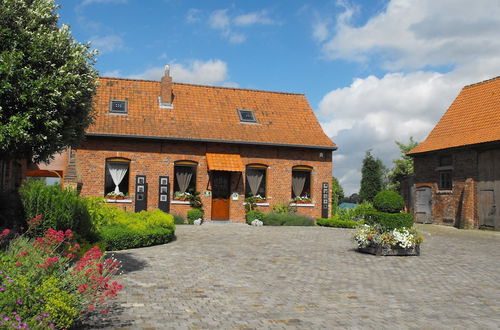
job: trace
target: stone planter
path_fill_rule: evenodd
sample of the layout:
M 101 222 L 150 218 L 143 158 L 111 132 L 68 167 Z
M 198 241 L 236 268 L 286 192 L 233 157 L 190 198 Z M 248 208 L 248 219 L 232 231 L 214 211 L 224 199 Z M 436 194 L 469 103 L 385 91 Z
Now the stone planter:
M 371 254 L 378 256 L 420 256 L 420 246 L 418 245 L 414 247 L 408 248 L 403 248 L 399 246 L 389 246 L 385 245 L 385 246 L 378 244 L 373 244 L 363 248 L 359 247 L 358 250 L 359 252 Z

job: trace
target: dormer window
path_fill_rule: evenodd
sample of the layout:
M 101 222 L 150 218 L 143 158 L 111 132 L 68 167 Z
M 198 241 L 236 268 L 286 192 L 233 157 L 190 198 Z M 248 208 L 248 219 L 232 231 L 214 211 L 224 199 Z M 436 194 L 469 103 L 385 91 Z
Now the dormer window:
M 127 114 L 128 110 L 128 105 L 126 100 L 111 100 L 110 103 L 110 113 L 125 114 Z
M 238 113 L 240 120 L 240 122 L 245 123 L 257 123 L 255 116 L 252 110 L 238 109 Z

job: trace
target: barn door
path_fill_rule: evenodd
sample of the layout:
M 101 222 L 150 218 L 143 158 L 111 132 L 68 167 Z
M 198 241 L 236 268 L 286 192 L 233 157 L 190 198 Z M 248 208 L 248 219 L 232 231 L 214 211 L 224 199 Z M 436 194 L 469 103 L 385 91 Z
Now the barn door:
M 496 230 L 500 230 L 500 150 L 489 150 L 479 154 L 478 161 L 478 204 L 479 226 L 485 228 L 491 228 Z
M 416 189 L 416 204 L 415 206 L 416 222 L 423 223 L 432 223 L 432 213 L 431 209 L 432 203 L 432 192 L 430 187 L 421 187 Z

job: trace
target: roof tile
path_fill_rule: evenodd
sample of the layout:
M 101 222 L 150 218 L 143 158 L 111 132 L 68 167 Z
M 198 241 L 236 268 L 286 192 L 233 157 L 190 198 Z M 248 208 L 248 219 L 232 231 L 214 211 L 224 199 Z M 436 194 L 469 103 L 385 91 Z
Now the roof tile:
M 495 78 L 475 84 L 464 87 L 426 139 L 408 154 L 414 154 L 450 148 L 481 143 L 491 142 L 500 140 L 500 76 Z

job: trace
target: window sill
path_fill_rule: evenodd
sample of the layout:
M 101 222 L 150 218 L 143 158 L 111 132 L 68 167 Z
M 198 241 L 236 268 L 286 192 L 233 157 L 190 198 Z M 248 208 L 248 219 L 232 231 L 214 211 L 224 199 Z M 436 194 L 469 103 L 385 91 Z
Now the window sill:
M 132 203 L 132 200 L 130 199 L 120 199 L 122 200 L 116 199 L 107 199 L 107 202 L 110 203 Z
M 190 204 L 190 201 L 173 200 L 171 200 L 170 204 L 188 205 Z
M 438 190 L 437 189 L 436 194 L 441 195 L 449 195 L 453 194 L 453 190 L 451 189 L 444 189 L 442 190 Z
M 290 203 L 290 206 L 301 207 L 313 207 L 316 205 L 312 203 Z
M 267 202 L 258 202 L 260 203 L 255 203 L 256 207 L 257 206 L 267 207 L 271 205 Z M 243 202 L 243 205 L 247 205 L 246 201 L 244 204 Z

